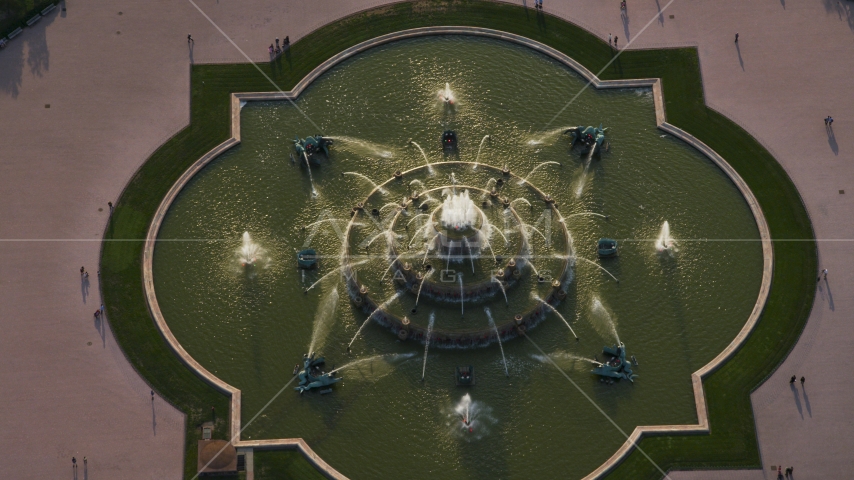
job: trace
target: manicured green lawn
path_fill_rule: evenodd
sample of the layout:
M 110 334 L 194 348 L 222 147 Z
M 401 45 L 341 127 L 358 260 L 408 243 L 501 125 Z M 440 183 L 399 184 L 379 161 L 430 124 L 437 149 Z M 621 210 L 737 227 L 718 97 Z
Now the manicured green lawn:
M 290 479 L 309 480 L 316 479 L 320 480 L 326 478 L 310 465 L 299 452 L 293 451 L 256 450 L 254 453 L 254 471 L 256 480 L 271 480 Z
M 607 44 L 576 26 L 517 6 L 477 1 L 426 1 L 381 7 L 340 20 L 294 43 L 288 53 L 275 62 L 259 65 L 285 92 L 325 59 L 357 43 L 389 32 L 432 25 L 465 25 L 492 28 L 522 35 L 560 50 L 580 62 L 604 79 L 662 77 L 668 122 L 687 131 L 721 154 L 747 182 L 764 210 L 773 239 L 813 239 L 813 233 L 807 214 L 793 183 L 772 156 L 744 130 L 704 105 L 696 49 L 629 51 L 605 69 L 613 54 Z M 708 435 L 673 435 L 644 438 L 639 444 L 663 469 L 696 468 L 759 468 L 759 457 L 749 393 L 771 374 L 795 344 L 808 318 L 815 292 L 814 279 L 817 268 L 816 245 L 811 241 L 774 243 L 775 267 L 770 296 L 763 316 L 747 343 L 728 363 L 705 381 L 712 433 Z M 226 438 L 229 400 L 190 372 L 169 349 L 149 315 L 143 294 L 141 270 L 142 241 L 105 241 L 102 248 L 101 271 L 105 301 L 116 337 L 134 367 L 163 395 L 188 415 L 185 472 L 188 479 L 196 473 L 196 442 L 201 436 L 199 425 L 211 418 L 211 405 L 217 411 L 216 438 Z M 276 90 L 251 64 L 232 65 L 194 65 L 192 73 L 190 126 L 179 132 L 155 152 L 130 181 L 117 204 L 105 240 L 143 239 L 153 215 L 163 196 L 186 168 L 229 136 L 229 93 Z M 662 475 L 639 452 L 634 452 L 611 474 L 612 478 L 658 478 Z M 286 452 L 257 452 L 256 465 L 287 465 L 283 471 L 292 472 L 301 479 L 309 464 Z

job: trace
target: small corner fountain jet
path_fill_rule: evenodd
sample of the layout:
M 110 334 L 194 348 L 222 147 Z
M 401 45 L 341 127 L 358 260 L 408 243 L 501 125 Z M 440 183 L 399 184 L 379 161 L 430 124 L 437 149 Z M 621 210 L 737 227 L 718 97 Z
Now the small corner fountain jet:
M 317 135 L 308 137 L 301 139 L 297 136 L 293 141 L 298 157 L 304 158 L 313 165 L 319 166 L 320 162 L 316 154 L 322 151 L 328 158 L 329 152 L 329 148 L 333 143 L 333 139 L 318 134 Z
M 446 104 L 452 106 L 455 104 L 455 99 L 452 91 L 451 91 L 449 83 L 446 83 L 444 90 L 440 90 L 439 95 L 440 100 Z
M 638 375 L 633 373 L 630 363 L 626 361 L 625 345 L 622 342 L 612 347 L 603 347 L 603 353 L 607 358 L 604 363 L 595 363 L 596 367 L 591 372 L 602 377 L 618 379 L 625 379 L 633 382 Z
M 602 151 L 609 151 L 609 143 L 605 141 L 605 137 L 604 133 L 607 129 L 600 123 L 600 127 L 586 126 L 588 127 L 580 126 L 568 129 L 562 133 L 570 135 L 571 143 L 571 148 L 577 144 L 582 147 L 582 155 L 589 154 L 593 150 L 592 154 L 598 154 Z
M 305 354 L 303 361 L 303 370 L 298 374 L 299 384 L 295 389 L 301 394 L 306 391 L 315 388 L 328 387 L 333 384 L 341 381 L 344 377 L 336 377 L 334 369 L 331 373 L 326 373 L 321 370 L 321 366 L 326 363 L 324 357 L 315 358 L 315 352 L 309 354 Z

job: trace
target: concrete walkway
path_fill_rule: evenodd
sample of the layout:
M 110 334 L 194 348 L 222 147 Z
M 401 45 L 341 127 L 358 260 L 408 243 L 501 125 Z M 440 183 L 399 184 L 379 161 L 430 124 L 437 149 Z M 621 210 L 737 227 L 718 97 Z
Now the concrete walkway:
M 67 11 L 56 10 L 0 51 L 0 239 L 54 239 L 63 241 L 2 241 L 0 248 L 0 296 L 3 334 L 0 338 L 0 383 L 7 393 L 0 423 L 0 446 L 9 478 L 72 478 L 70 456 L 88 457 L 87 471 L 78 466 L 78 478 L 180 478 L 183 466 L 183 415 L 158 398 L 152 404 L 148 388 L 122 356 L 107 325 L 91 317 L 100 302 L 96 272 L 100 237 L 107 218 L 107 202 L 115 199 L 133 172 L 162 143 L 189 122 L 189 62 L 243 62 L 245 58 L 186 0 L 68 0 Z M 794 466 L 798 478 L 845 478 L 854 463 L 845 442 L 854 433 L 854 383 L 841 379 L 854 363 L 847 353 L 854 326 L 843 314 L 853 308 L 854 256 L 849 242 L 835 240 L 854 238 L 854 116 L 854 3 L 848 0 L 675 1 L 659 15 L 669 0 L 631 0 L 627 17 L 621 17 L 617 0 L 546 0 L 546 10 L 578 23 L 604 39 L 612 32 L 622 45 L 637 36 L 632 48 L 698 45 L 707 102 L 751 132 L 785 167 L 801 192 L 819 238 L 820 263 L 830 270 L 828 281 L 820 283 L 816 305 L 802 339 L 780 369 L 752 395 L 764 468 L 760 471 L 674 473 L 671 478 L 772 478 L 771 465 Z M 220 2 L 195 1 L 253 60 L 263 61 L 274 37 L 297 39 L 329 21 L 383 2 L 348 0 Z M 788 377 L 806 375 L 806 389 L 790 389 Z M 82 285 L 78 270 L 82 264 L 90 270 L 88 293 Z M 823 117 L 835 116 L 833 133 L 824 130 Z M 186 34 L 193 33 L 195 47 L 188 49 Z

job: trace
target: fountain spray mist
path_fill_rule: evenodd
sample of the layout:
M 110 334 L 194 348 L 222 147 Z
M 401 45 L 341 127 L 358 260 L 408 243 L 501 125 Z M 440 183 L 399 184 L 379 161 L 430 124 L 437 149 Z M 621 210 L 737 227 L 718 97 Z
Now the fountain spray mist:
M 341 147 L 346 150 L 350 150 L 354 153 L 362 155 L 372 155 L 384 158 L 391 158 L 394 156 L 392 151 L 385 146 L 368 141 L 346 136 L 334 136 L 329 138 L 342 143 Z
M 422 280 L 419 285 L 419 287 L 416 298 L 415 307 L 417 307 L 419 299 L 420 299 L 420 294 L 424 283 L 435 271 L 435 269 L 431 269 L 422 279 Z
M 493 275 L 491 278 L 491 281 L 496 283 L 498 284 L 503 295 L 505 300 L 505 304 L 509 307 L 509 303 L 503 283 L 499 280 Z
M 473 168 L 471 169 L 476 170 L 479 164 L 479 157 L 483 146 L 485 141 L 488 139 L 490 139 L 490 135 L 486 134 L 482 139 L 480 143 L 476 157 Z
M 425 339 L 425 346 L 423 362 L 422 371 L 422 381 L 424 381 L 426 372 L 427 357 L 432 331 L 434 325 L 435 319 L 435 313 L 431 312 L 429 319 L 428 327 L 427 332 Z
M 540 168 L 550 164 L 563 165 L 559 162 L 555 161 L 549 161 L 541 163 L 532 169 L 526 177 L 525 178 L 518 182 L 519 187 L 525 184 L 530 176 Z
M 434 171 L 428 158 L 423 150 L 418 143 L 414 141 L 409 141 L 415 146 L 416 146 L 421 153 L 426 164 L 428 168 L 429 173 L 432 175 L 434 174 Z
M 540 145 L 553 140 L 557 138 L 557 136 L 567 130 L 569 127 L 563 126 L 565 127 L 556 128 L 542 133 L 537 137 L 532 138 L 527 141 L 526 144 L 532 146 Z
M 311 341 L 308 350 L 309 353 L 315 352 L 316 346 L 323 343 L 328 334 L 334 319 L 334 315 L 339 299 L 338 289 L 334 288 L 322 301 L 314 320 L 314 326 Z
M 577 260 L 581 260 L 595 266 L 607 274 L 618 283 L 621 282 L 617 278 L 606 269 L 600 265 L 590 260 L 580 257 L 575 256 L 577 257 L 572 257 Z
M 241 246 L 237 251 L 238 258 L 242 267 L 251 266 L 262 260 L 265 250 L 257 244 L 253 242 L 248 231 L 245 231 L 242 236 L 242 242 Z
M 306 293 L 311 290 L 325 279 L 331 275 L 339 271 L 348 267 L 346 264 L 333 270 L 326 274 L 306 289 L 303 291 Z M 368 262 L 370 260 L 362 260 L 349 266 L 354 267 Z
M 585 161 L 584 168 L 581 176 L 579 180 L 579 184 L 576 190 L 576 198 L 580 197 L 583 191 L 584 186 L 585 186 L 589 169 L 595 149 L 594 147 L 591 147 L 590 151 Z
M 363 323 L 357 331 L 353 338 L 348 345 L 348 351 L 356 339 L 364 328 L 377 313 L 382 311 L 385 308 L 393 301 L 402 295 L 403 291 L 399 291 L 380 305 L 373 311 Z
M 556 308 L 536 295 L 533 295 L 533 298 L 540 303 L 545 306 L 557 315 L 566 325 L 577 341 L 579 338 L 572 328 L 569 323 L 559 311 L 555 309 Z
M 331 371 L 328 373 L 336 373 L 342 370 L 360 366 L 366 364 L 381 360 L 385 363 L 389 364 L 392 362 L 409 359 L 416 355 L 413 351 L 409 353 L 401 354 L 389 354 L 377 355 L 355 360 Z
M 611 316 L 598 297 L 594 296 L 591 307 L 591 320 L 595 329 L 604 337 L 612 336 L 615 338 L 618 345 L 622 343 L 618 335 L 616 327 L 616 320 Z
M 464 316 L 464 296 L 463 277 L 462 272 L 458 274 L 460 289 L 460 297 L 461 313 L 461 317 Z
M 311 170 L 311 166 L 307 157 L 307 153 L 303 152 L 303 156 L 310 179 L 310 183 L 313 196 L 317 196 L 317 192 L 314 185 L 313 180 L 313 176 Z
M 675 250 L 676 241 L 672 237 L 670 233 L 670 227 L 668 221 L 664 221 L 660 232 L 658 237 L 655 242 L 655 247 L 658 252 L 671 252 Z
M 509 378 L 509 373 L 507 365 L 506 358 L 504 354 L 501 338 L 496 325 L 491 314 L 489 307 L 484 307 L 484 310 L 488 318 L 490 326 L 492 327 L 495 333 L 500 349 L 504 366 L 505 371 L 505 375 Z
M 357 172 L 343 172 L 344 175 L 351 175 L 356 176 L 365 180 L 368 182 L 383 195 L 387 195 L 388 191 L 383 188 L 379 186 L 372 180 L 367 176 Z

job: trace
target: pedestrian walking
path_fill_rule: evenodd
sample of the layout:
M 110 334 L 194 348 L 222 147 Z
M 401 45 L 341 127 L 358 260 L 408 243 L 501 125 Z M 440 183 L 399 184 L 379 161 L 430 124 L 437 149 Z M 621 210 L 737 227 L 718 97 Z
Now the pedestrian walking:
M 280 41 L 278 37 L 276 37 L 275 42 L 277 48 L 279 47 Z
M 112 202 L 108 202 L 109 214 L 111 215 L 113 211 L 113 206 Z
M 612 44 L 612 36 L 610 32 L 609 34 L 608 38 L 609 44 L 610 47 Z
M 101 314 L 104 314 L 105 312 L 105 305 L 103 304 L 101 304 L 100 309 Z
M 802 386 L 803 386 L 805 382 L 805 378 L 803 375 L 800 379 L 800 382 Z
M 77 462 L 75 457 L 72 457 L 73 468 L 76 469 L 77 467 Z
M 738 43 L 739 35 L 739 33 L 736 33 L 735 36 L 735 43 Z
M 85 268 L 82 266 L 81 265 L 80 272 L 81 277 L 82 277 L 85 271 Z
M 828 272 L 828 270 L 827 269 L 823 269 L 817 279 L 817 282 L 820 282 L 823 277 L 826 280 Z
M 154 400 L 155 394 L 152 389 L 150 393 L 151 395 L 151 399 L 152 403 Z
M 83 279 L 88 279 L 89 275 L 88 272 L 84 272 L 83 277 L 85 278 Z
M 793 477 L 793 472 L 794 468 L 791 466 L 788 468 L 790 477 L 794 478 Z
M 286 36 L 284 41 L 283 43 L 284 45 L 288 45 L 290 44 L 289 37 L 290 36 Z
M 796 376 L 794 374 L 791 378 L 789 383 L 792 384 L 794 384 L 796 380 Z
M 94 315 L 95 319 L 99 319 L 101 314 L 100 310 L 96 310 L 94 313 Z
M 827 116 L 824 120 L 825 125 L 828 126 L 830 117 L 831 116 Z
M 188 34 L 187 38 L 188 40 L 188 44 L 194 44 L 194 40 L 192 38 L 191 34 Z
M 828 125 L 832 127 L 832 124 L 834 120 L 830 115 L 829 118 L 828 116 L 829 120 L 829 121 Z
M 275 48 L 275 53 L 277 57 L 282 51 L 278 45 Z
M 272 44 L 271 44 L 268 49 L 271 56 L 274 54 L 274 48 Z
M 618 48 L 617 46 L 618 42 L 618 38 L 616 35 L 614 38 L 614 47 L 617 48 Z
M 87 459 L 84 455 L 83 464 L 84 462 L 84 467 L 88 466 L 87 465 Z

